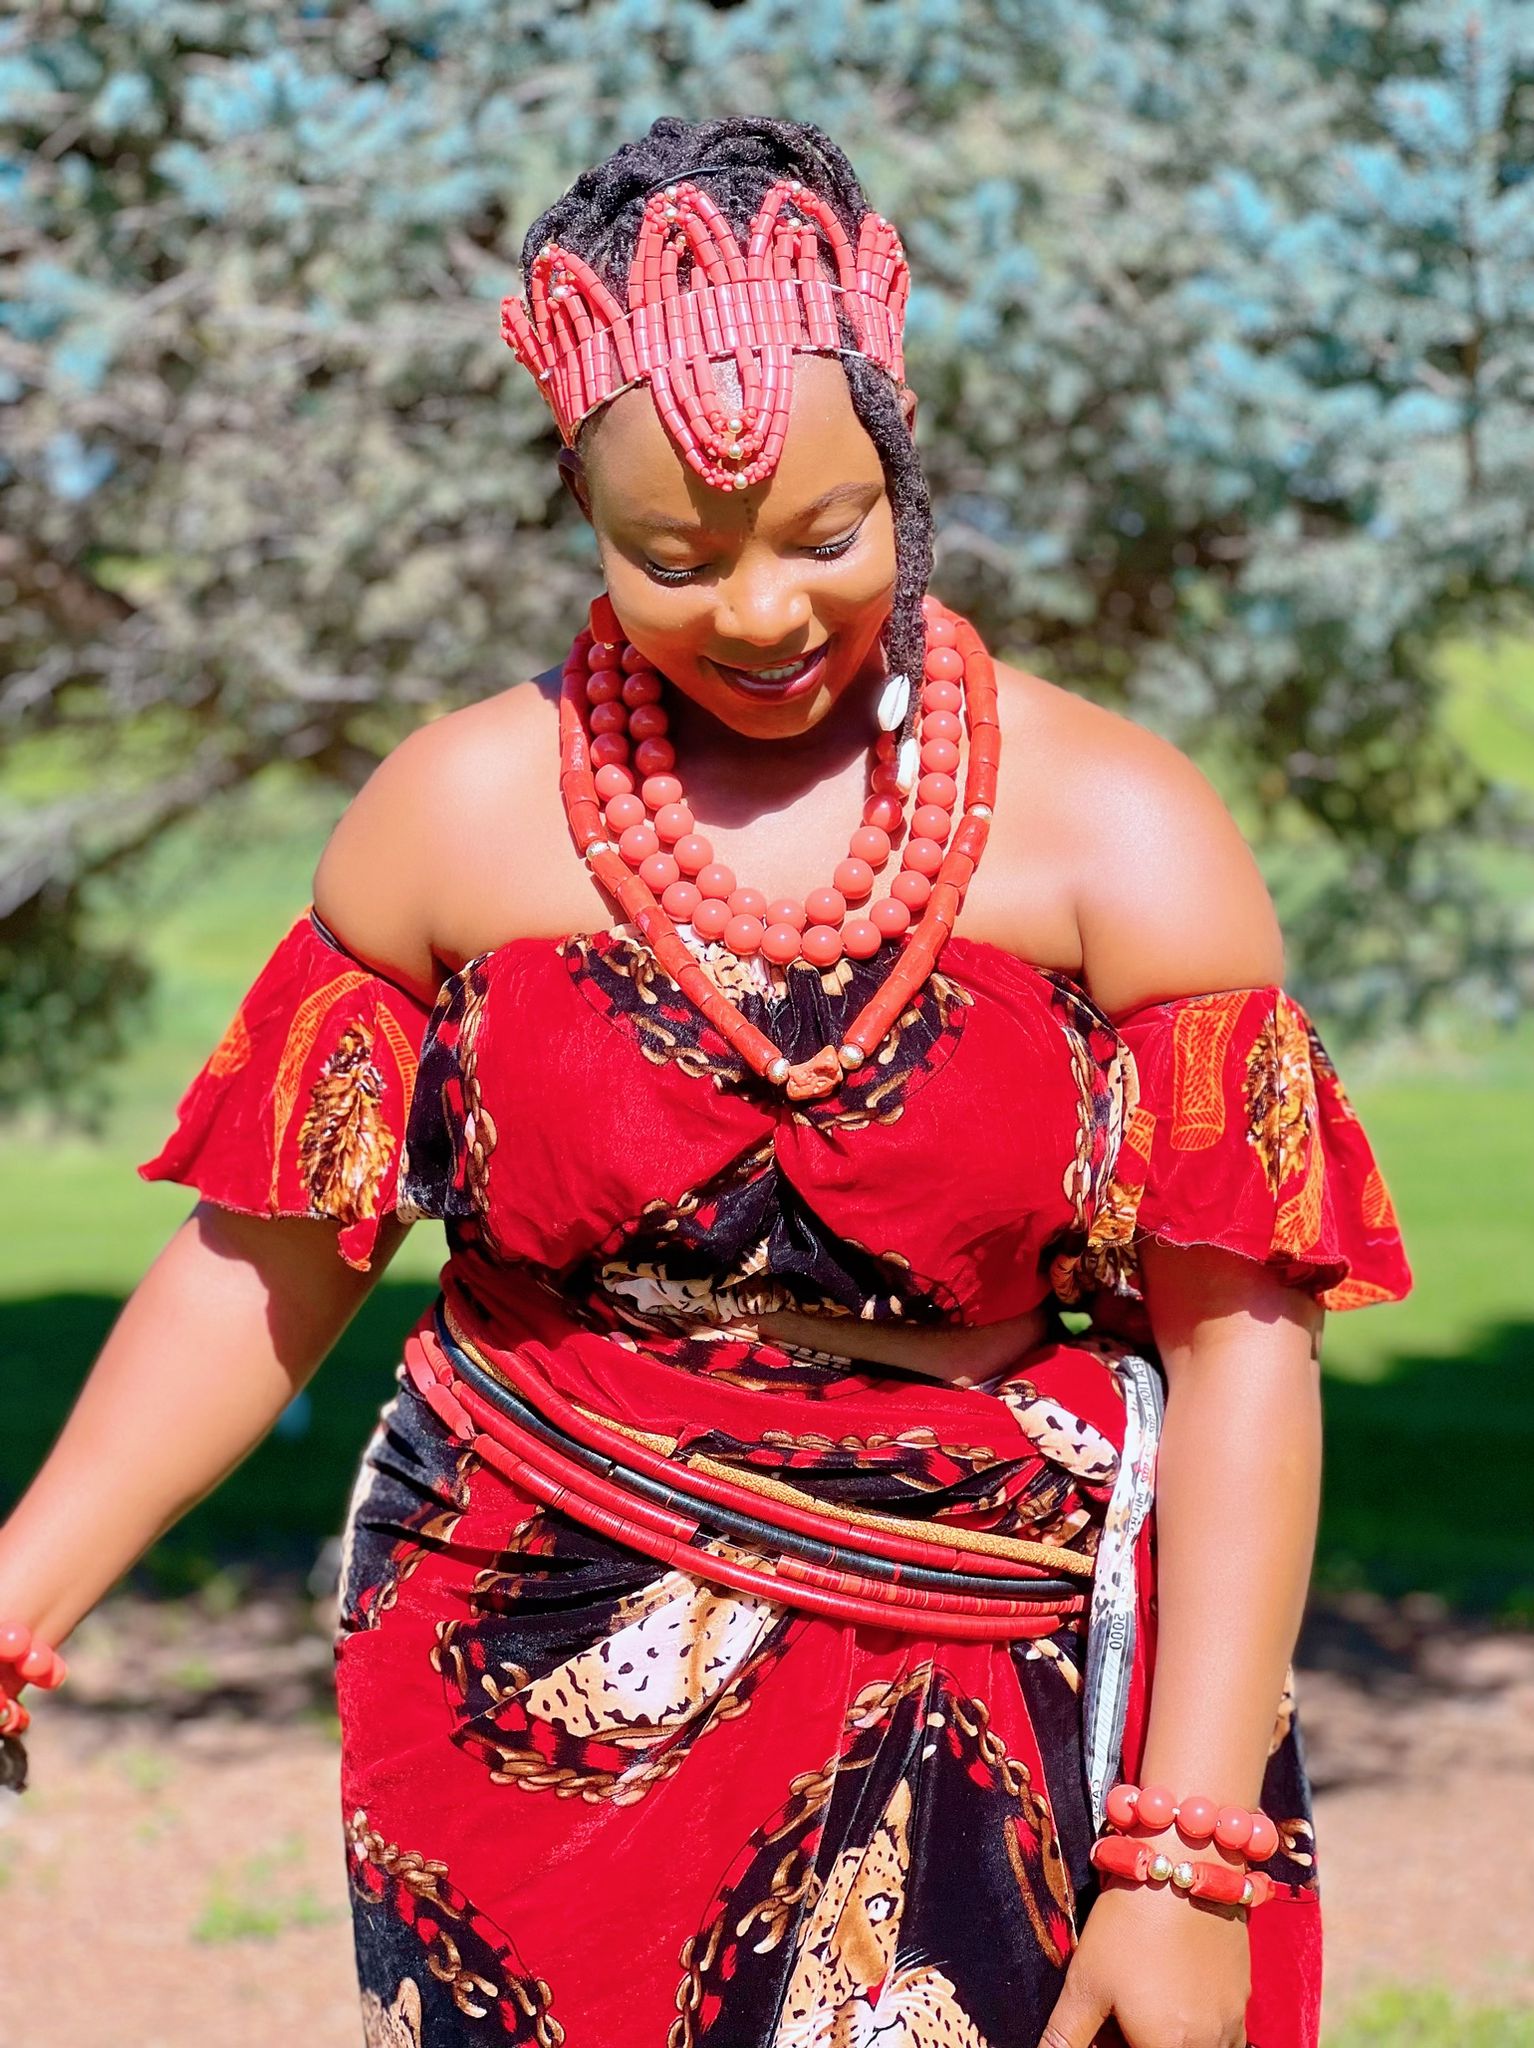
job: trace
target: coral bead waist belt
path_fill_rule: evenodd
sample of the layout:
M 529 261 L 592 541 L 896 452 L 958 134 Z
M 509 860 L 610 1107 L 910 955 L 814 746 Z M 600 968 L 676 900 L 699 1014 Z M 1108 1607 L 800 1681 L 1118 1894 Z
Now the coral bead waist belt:
M 429 1406 L 484 1461 L 551 1507 L 659 1561 L 724 1586 L 826 1616 L 936 1637 L 994 1640 L 1052 1634 L 1066 1618 L 1085 1614 L 1091 1595 L 1092 1560 L 1062 1548 L 965 1528 L 828 1504 L 811 1493 L 696 1453 L 667 1455 L 666 1440 L 606 1418 L 565 1396 L 516 1351 L 498 1348 L 493 1359 L 460 1329 L 440 1296 L 430 1318 L 406 1343 L 406 1372 Z

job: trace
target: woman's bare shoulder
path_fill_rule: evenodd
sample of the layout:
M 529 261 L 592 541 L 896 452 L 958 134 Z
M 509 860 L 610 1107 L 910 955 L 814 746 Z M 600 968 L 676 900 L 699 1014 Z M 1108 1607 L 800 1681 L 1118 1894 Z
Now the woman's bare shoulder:
M 464 877 L 501 868 L 496 842 L 510 838 L 510 826 L 544 804 L 557 742 L 557 670 L 442 715 L 414 729 L 380 761 L 338 821 L 319 859 L 313 881 L 313 902 L 323 921 L 355 955 L 430 1000 L 443 978 L 443 963 L 456 964 L 452 931 L 463 915 L 459 885 Z
M 1174 744 L 1122 714 L 1025 671 L 998 663 L 1008 801 L 1034 818 L 1053 844 L 1066 850 L 1061 864 L 1074 900 L 1085 980 L 1099 1006 L 1114 1015 L 1160 997 L 1272 983 L 1283 979 L 1282 937 L 1267 889 L 1250 848 L 1222 798 L 1200 768 Z

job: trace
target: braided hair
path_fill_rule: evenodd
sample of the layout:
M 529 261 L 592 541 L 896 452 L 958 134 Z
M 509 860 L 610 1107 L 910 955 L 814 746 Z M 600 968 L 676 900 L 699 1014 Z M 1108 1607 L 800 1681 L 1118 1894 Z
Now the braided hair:
M 520 257 L 525 278 L 544 243 L 552 240 L 582 256 L 621 296 L 650 191 L 689 178 L 708 193 L 737 232 L 743 234 L 770 186 L 780 178 L 796 177 L 831 205 L 855 242 L 862 218 L 870 210 L 859 180 L 843 151 L 816 125 L 760 116 L 729 117 L 692 123 L 663 115 L 640 140 L 623 144 L 605 160 L 582 172 L 567 192 L 533 222 Z M 931 506 L 925 476 L 892 379 L 878 364 L 856 353 L 838 357 L 846 374 L 854 411 L 878 451 L 892 508 L 897 562 L 896 588 L 883 638 L 890 670 L 912 680 L 905 732 L 915 730 L 925 645 L 922 603 L 933 565 Z M 845 348 L 856 350 L 859 342 L 844 309 L 837 308 Z M 582 435 L 599 413 L 584 421 L 575 438 L 578 452 Z

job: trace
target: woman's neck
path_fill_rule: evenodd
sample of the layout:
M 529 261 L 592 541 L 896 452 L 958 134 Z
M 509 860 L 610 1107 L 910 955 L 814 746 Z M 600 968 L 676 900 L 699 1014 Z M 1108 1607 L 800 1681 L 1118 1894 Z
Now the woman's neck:
M 811 789 L 838 780 L 865 764 L 877 732 L 875 711 L 885 669 L 876 652 L 860 676 L 842 691 L 826 715 L 807 729 L 782 738 L 764 739 L 740 734 L 674 687 L 668 702 L 679 773 L 688 791 L 705 801 L 712 816 L 740 820 L 760 812 L 777 811 Z

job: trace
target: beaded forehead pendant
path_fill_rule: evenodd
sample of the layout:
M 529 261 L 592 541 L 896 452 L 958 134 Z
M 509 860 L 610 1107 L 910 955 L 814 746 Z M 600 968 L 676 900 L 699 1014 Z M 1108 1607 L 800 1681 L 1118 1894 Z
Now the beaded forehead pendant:
M 531 266 L 528 303 L 510 296 L 502 304 L 503 338 L 537 380 L 567 447 L 584 418 L 621 391 L 647 381 L 667 432 L 692 468 L 714 489 L 744 490 L 773 472 L 787 431 L 794 352 L 862 354 L 903 383 L 902 333 L 910 274 L 898 235 L 889 221 L 871 211 L 863 216 L 855 244 L 830 204 L 800 181 L 784 179 L 769 188 L 750 226 L 745 251 L 714 200 L 685 179 L 649 195 L 628 276 L 625 305 L 580 256 L 548 242 Z M 712 363 L 731 357 L 739 370 L 740 401 L 729 405 L 719 390 Z M 837 319 L 840 305 L 858 342 L 849 349 Z M 822 272 L 821 237 L 831 252 L 836 283 Z

